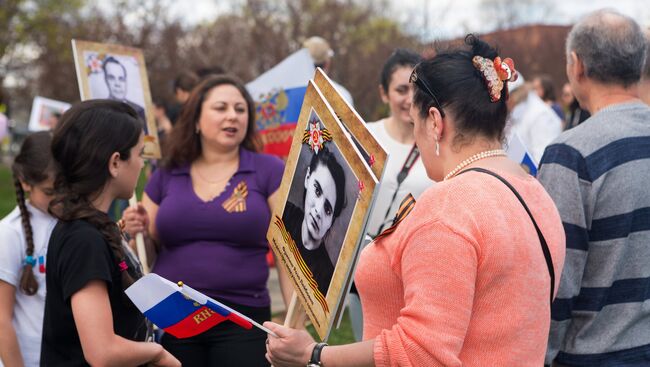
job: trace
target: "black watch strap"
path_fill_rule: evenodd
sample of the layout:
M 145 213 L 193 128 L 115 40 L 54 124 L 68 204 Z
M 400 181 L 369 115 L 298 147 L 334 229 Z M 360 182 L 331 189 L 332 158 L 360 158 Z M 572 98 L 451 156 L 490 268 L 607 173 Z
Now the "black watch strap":
M 321 355 L 322 349 L 326 346 L 328 346 L 328 344 L 324 342 L 321 342 L 316 344 L 312 352 L 312 353 L 308 366 L 321 366 Z

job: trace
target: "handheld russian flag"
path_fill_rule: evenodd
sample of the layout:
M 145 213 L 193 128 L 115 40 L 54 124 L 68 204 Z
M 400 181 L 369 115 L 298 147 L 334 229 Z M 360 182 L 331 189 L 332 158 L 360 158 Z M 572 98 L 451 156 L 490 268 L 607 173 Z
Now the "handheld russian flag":
M 154 273 L 150 273 L 141 278 L 124 291 L 142 313 L 157 326 L 166 332 L 178 338 L 187 338 L 203 333 L 221 322 L 229 320 L 246 329 L 250 329 L 255 326 L 270 334 L 275 334 L 251 319 L 213 299 L 179 282 L 181 287 Z
M 536 176 L 537 170 L 537 164 L 532 157 L 524 144 L 517 134 L 513 132 L 509 137 L 506 144 L 506 152 L 509 158 L 520 164 L 531 176 Z

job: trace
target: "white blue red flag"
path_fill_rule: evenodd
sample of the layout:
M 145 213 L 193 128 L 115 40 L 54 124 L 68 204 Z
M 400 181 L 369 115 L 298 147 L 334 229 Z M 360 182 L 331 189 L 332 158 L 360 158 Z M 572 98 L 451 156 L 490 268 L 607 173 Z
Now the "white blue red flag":
M 522 141 L 516 133 L 511 133 L 506 145 L 506 152 L 509 158 L 517 162 L 531 175 L 536 177 L 537 169 L 537 165 L 528 151 L 526 147 Z
M 161 329 L 178 338 L 188 338 L 202 333 L 222 322 L 229 320 L 246 329 L 256 326 L 269 333 L 270 331 L 249 318 L 213 299 L 202 294 L 186 285 L 179 286 L 151 272 L 140 279 L 124 291 L 139 310 L 152 322 Z
M 307 49 L 302 49 L 289 56 L 277 65 L 246 85 L 248 91 L 256 102 L 256 125 L 264 144 L 264 152 L 284 158 L 288 157 L 294 130 L 298 120 L 308 81 L 314 76 L 315 68 L 311 57 Z

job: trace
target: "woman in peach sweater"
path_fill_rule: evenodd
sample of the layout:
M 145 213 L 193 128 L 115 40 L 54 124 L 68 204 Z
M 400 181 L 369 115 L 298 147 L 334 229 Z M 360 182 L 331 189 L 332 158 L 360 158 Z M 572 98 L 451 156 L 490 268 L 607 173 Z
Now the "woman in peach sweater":
M 395 224 L 363 250 L 355 277 L 365 317 L 363 342 L 331 347 L 316 342 L 303 330 L 293 330 L 269 322 L 264 324 L 280 337 L 268 337 L 267 358 L 276 367 L 309 365 L 330 367 L 341 366 L 541 366 L 544 360 L 550 320 L 550 301 L 558 284 L 564 260 L 565 240 L 562 224 L 555 205 L 540 184 L 506 156 L 501 146 L 507 111 L 507 84 L 516 78 L 513 62 L 501 60 L 489 45 L 470 35 L 465 39 L 469 48 L 443 52 L 416 67 L 411 78 L 415 91 L 411 111 L 416 139 L 428 176 L 439 183 L 423 193 L 416 205 L 406 199 Z M 530 215 L 507 183 L 517 192 L 530 210 Z

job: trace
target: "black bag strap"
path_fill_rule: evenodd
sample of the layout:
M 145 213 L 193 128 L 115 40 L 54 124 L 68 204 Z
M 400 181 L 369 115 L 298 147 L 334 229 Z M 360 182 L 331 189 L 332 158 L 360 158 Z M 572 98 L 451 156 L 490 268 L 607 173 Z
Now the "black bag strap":
M 470 171 L 475 171 L 485 173 L 497 178 L 502 182 L 512 191 L 523 206 L 531 219 L 538 235 L 550 277 L 551 281 L 550 302 L 552 305 L 555 285 L 555 274 L 551 254 L 548 245 L 530 210 L 523 199 L 514 187 L 505 179 L 499 175 L 489 170 L 477 167 L 467 169 L 461 172 L 462 173 Z
M 389 217 L 392 206 L 395 201 L 401 185 L 408 175 L 420 155 L 419 149 L 416 144 L 414 144 L 404 162 L 401 169 L 396 178 L 397 185 L 390 202 L 385 215 L 378 230 L 377 235 L 379 235 L 383 231 L 386 221 Z

